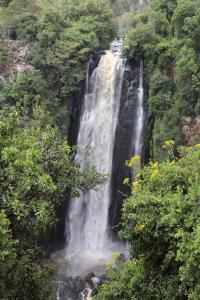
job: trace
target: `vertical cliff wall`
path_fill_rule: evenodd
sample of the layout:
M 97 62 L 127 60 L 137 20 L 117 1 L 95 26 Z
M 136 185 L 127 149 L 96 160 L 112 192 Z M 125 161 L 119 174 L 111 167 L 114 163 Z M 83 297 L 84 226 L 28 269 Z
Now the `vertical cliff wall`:
M 130 159 L 134 155 L 135 151 L 134 146 L 134 141 L 136 137 L 137 110 L 138 104 L 138 96 L 140 76 L 140 68 L 141 66 L 139 61 L 130 60 L 132 61 L 126 61 L 126 65 L 124 79 L 122 92 L 119 117 L 116 132 L 114 150 L 113 158 L 112 179 L 112 199 L 109 212 L 110 218 L 110 226 L 113 226 L 119 224 L 121 212 L 122 203 L 126 195 L 128 195 L 130 191 L 128 187 L 122 183 L 125 177 L 131 177 L 130 169 L 125 166 L 125 161 Z M 145 150 L 144 143 L 146 134 L 147 110 L 147 95 L 145 83 L 144 84 L 144 127 L 142 131 L 142 140 L 143 138 L 141 154 L 142 161 L 146 160 L 145 159 Z

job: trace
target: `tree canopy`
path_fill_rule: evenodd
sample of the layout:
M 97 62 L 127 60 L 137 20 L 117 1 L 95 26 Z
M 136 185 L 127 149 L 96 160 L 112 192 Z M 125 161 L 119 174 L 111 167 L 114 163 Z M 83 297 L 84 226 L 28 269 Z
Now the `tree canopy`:
M 124 202 L 122 224 L 121 236 L 129 245 L 131 258 L 125 263 L 117 263 L 116 269 L 110 270 L 108 283 L 104 284 L 100 289 L 99 294 L 93 299 L 98 300 L 103 299 L 107 300 L 150 299 L 198 299 L 200 274 L 199 263 L 199 253 L 200 249 L 199 238 L 200 232 L 199 223 L 200 211 L 199 207 L 200 185 L 200 144 L 189 148 L 179 147 L 179 159 L 175 158 L 173 153 L 174 147 L 174 141 L 166 141 L 164 147 L 168 152 L 168 157 L 163 163 L 152 162 L 141 170 L 138 169 L 137 179 L 133 184 L 132 196 Z M 134 163 L 133 167 L 138 168 L 138 166 Z
M 109 2 L 105 0 L 85 0 L 29 1 L 15 0 L 11 1 L 0 1 L 0 68 L 1 73 L 0 82 L 0 206 L 0 300 L 18 299 L 22 300 L 33 299 L 41 300 L 54 299 L 56 294 L 54 281 L 55 267 L 49 259 L 50 250 L 49 237 L 55 230 L 58 219 L 58 211 L 63 203 L 71 196 L 77 196 L 104 182 L 105 176 L 97 173 L 94 166 L 82 173 L 79 165 L 73 162 L 75 151 L 67 142 L 67 135 L 69 124 L 69 108 L 72 100 L 84 84 L 87 68 L 87 63 L 94 51 L 107 48 L 111 40 L 115 35 L 115 27 Z M 15 58 L 18 48 L 23 50 L 26 45 L 28 53 L 23 64 L 28 64 L 29 68 L 23 72 L 8 73 L 13 64 L 18 64 Z
M 200 102 L 199 76 L 200 72 L 199 67 L 199 40 L 200 28 L 199 15 L 200 13 L 198 1 L 176 0 L 167 1 L 163 0 L 152 0 L 149 7 L 137 17 L 137 21 L 125 40 L 124 55 L 129 58 L 144 59 L 146 84 L 148 84 L 149 96 L 148 102 L 154 117 L 154 127 L 152 137 L 151 157 L 162 159 L 162 145 L 164 141 L 171 138 L 175 139 L 178 144 L 184 143 L 184 137 L 181 126 L 184 118 L 189 116 L 193 119 L 199 115 Z

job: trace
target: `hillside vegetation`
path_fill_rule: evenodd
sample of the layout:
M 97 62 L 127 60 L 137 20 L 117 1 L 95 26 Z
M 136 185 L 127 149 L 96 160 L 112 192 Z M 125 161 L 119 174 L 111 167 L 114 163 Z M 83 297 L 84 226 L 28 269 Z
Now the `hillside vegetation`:
M 67 142 L 67 131 L 69 123 L 69 105 L 74 93 L 79 91 L 86 75 L 87 63 L 91 55 L 95 50 L 107 48 L 115 33 L 115 27 L 112 17 L 112 12 L 106 0 L 56 1 L 43 1 L 19 0 L 7 1 L 1 0 L 0 5 L 0 70 L 1 74 L 0 87 L 0 195 L 0 299 L 39 300 L 55 299 L 56 289 L 54 282 L 55 268 L 48 258 L 50 247 L 48 243 L 50 234 L 55 228 L 57 221 L 57 211 L 59 207 L 69 194 L 77 196 L 104 181 L 104 177 L 96 172 L 93 167 L 84 174 L 80 171 L 80 167 L 72 162 L 74 154 Z M 24 66 L 24 72 L 13 72 L 19 62 Z M 24 49 L 28 49 L 26 57 L 23 56 Z
M 125 201 L 123 209 L 122 225 L 121 236 L 124 241 L 128 242 L 130 250 L 130 259 L 125 263 L 116 262 L 116 269 L 110 270 L 109 277 L 109 282 L 103 285 L 100 289 L 99 294 L 93 299 L 98 300 L 136 300 L 143 299 L 148 300 L 152 299 L 165 300 L 190 299 L 195 300 L 199 299 L 200 287 L 200 229 L 199 225 L 200 211 L 199 205 L 200 189 L 200 144 L 190 148 L 180 147 L 178 150 L 180 159 L 176 159 L 173 154 L 174 146 L 174 142 L 169 140 L 165 142 L 164 148 L 168 157 L 163 163 L 153 162 L 141 170 L 139 168 L 139 160 L 136 156 L 129 165 L 138 170 L 138 176 L 132 187 L 132 195 Z
M 124 54 L 127 58 L 143 59 L 145 67 L 145 75 L 148 87 L 148 91 L 149 97 L 148 102 L 154 122 L 151 145 L 151 157 L 158 159 L 162 159 L 162 145 L 166 139 L 174 139 L 179 144 L 187 143 L 188 141 L 184 135 L 183 126 L 186 122 L 188 116 L 191 127 L 197 120 L 200 114 L 200 55 L 199 57 L 200 47 L 199 43 L 200 37 L 200 9 L 198 0 L 153 0 L 144 13 L 134 16 L 136 25 L 128 35 L 125 41 Z M 200 141 L 198 134 L 193 140 L 193 143 Z

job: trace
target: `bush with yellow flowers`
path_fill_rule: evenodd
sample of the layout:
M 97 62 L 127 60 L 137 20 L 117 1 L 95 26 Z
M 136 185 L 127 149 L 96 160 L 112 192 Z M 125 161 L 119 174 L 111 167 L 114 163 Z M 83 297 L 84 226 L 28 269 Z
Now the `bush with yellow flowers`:
M 121 238 L 130 245 L 130 260 L 123 264 L 117 263 L 117 269 L 111 270 L 109 274 L 110 281 L 102 286 L 95 300 L 125 300 L 140 299 L 171 300 L 188 299 L 195 300 L 199 299 L 200 291 L 200 144 L 193 147 L 180 147 L 178 158 L 168 156 L 168 160 L 161 163 L 152 162 L 140 170 L 140 188 L 133 187 L 133 192 L 129 199 L 124 202 L 122 222 Z M 171 142 L 164 143 L 168 151 L 175 145 Z

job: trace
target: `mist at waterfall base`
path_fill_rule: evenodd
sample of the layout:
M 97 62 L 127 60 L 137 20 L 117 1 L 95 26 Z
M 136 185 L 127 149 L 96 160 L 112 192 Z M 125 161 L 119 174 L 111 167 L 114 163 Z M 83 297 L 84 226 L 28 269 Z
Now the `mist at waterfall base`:
M 112 163 L 115 134 L 119 111 L 124 71 L 124 62 L 120 57 L 122 41 L 114 41 L 111 46 L 111 50 L 108 50 L 101 58 L 97 68 L 93 72 L 90 77 L 88 70 L 86 91 L 78 136 L 78 149 L 75 161 L 80 164 L 83 171 L 87 170 L 91 165 L 95 166 L 98 172 L 105 174 L 111 174 L 112 170 Z M 83 276 L 92 271 L 99 273 L 105 272 L 105 266 L 112 258 L 114 252 L 125 253 L 125 246 L 120 242 L 113 242 L 110 236 L 110 230 L 108 227 L 108 215 L 111 193 L 111 181 L 109 176 L 108 181 L 98 191 L 92 190 L 78 198 L 71 198 L 66 224 L 67 246 L 66 253 L 69 263 L 67 273 L 73 276 Z

